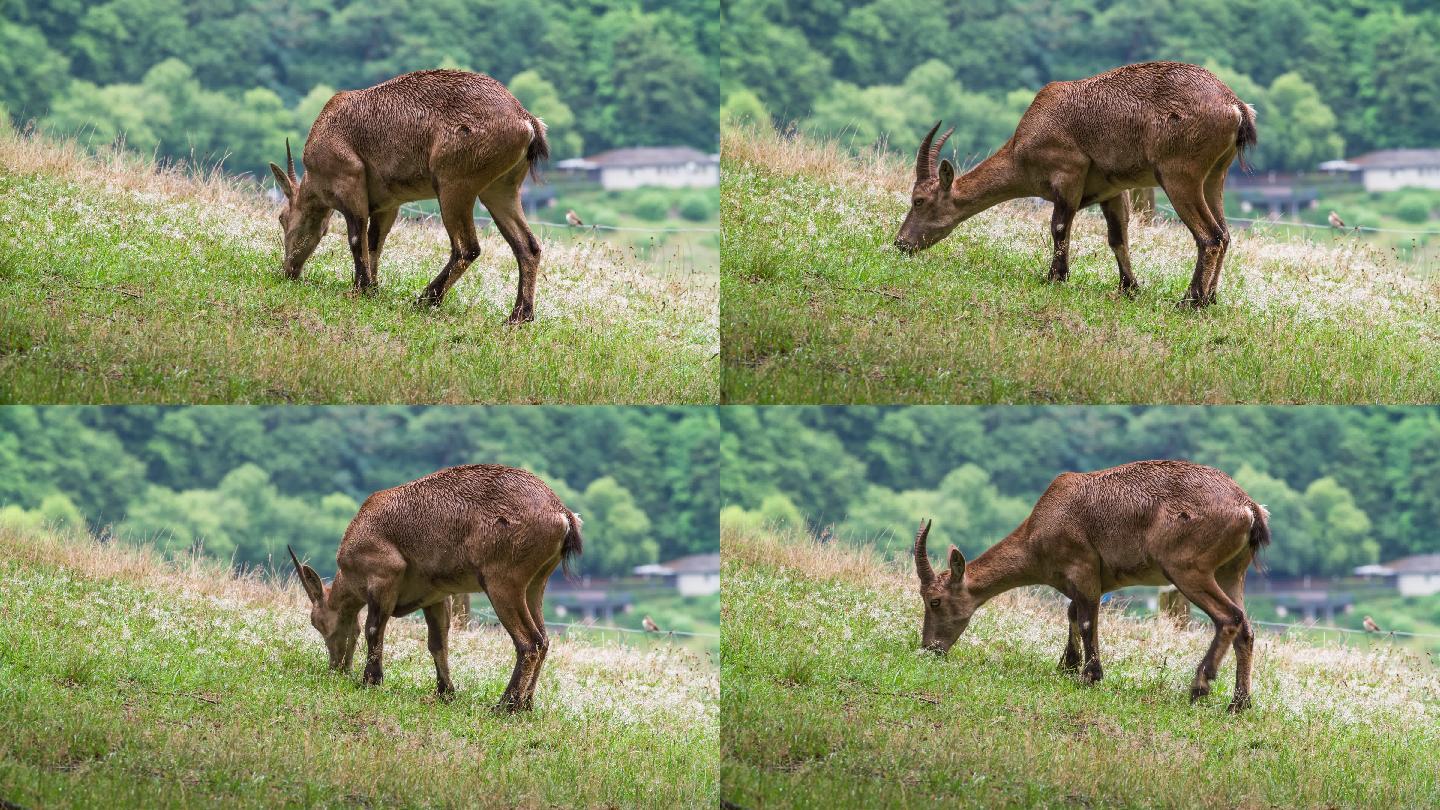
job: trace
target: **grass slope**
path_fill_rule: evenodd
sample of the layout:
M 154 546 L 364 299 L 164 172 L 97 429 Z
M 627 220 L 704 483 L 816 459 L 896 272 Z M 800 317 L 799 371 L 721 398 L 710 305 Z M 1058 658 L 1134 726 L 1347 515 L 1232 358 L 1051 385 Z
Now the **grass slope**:
M 512 253 L 492 227 L 481 232 L 482 254 L 436 312 L 411 305 L 449 256 L 448 237 L 436 222 L 397 223 L 384 252 L 377 295 L 361 298 L 351 290 L 352 268 L 339 218 L 296 283 L 279 273 L 281 239 L 275 207 L 233 180 L 189 176 L 119 157 L 90 158 L 75 147 L 0 131 L 0 380 L 0 402 L 429 402 L 702 403 L 716 400 L 717 294 L 713 276 L 667 264 L 649 264 L 598 240 L 546 240 L 536 298 L 537 322 L 518 328 L 505 327 L 517 277 Z
M 1236 232 L 1221 281 L 1221 304 L 1199 312 L 1176 309 L 1194 264 L 1194 241 L 1179 224 L 1131 225 L 1132 263 L 1143 290 L 1135 301 L 1122 298 L 1101 215 L 1092 209 L 1078 216 L 1071 245 L 1072 273 L 1066 284 L 1048 284 L 1049 210 L 1015 200 L 965 222 L 944 241 L 920 255 L 905 258 L 890 246 L 908 205 L 910 170 L 886 157 L 862 163 L 831 145 L 752 131 L 728 130 L 723 137 L 721 295 L 722 401 L 763 403 L 1108 402 L 1431 402 L 1440 399 L 1440 275 L 1402 266 L 1354 239 L 1330 245 Z
M 946 659 L 917 654 L 921 609 L 910 574 L 834 543 L 824 549 L 797 537 L 744 534 L 722 527 L 725 585 L 722 604 L 721 797 L 742 807 L 976 806 L 1357 807 L 1435 806 L 1440 800 L 1433 763 L 1440 761 L 1440 674 L 1420 656 L 1381 642 L 1367 649 L 1336 649 L 1262 637 L 1257 641 L 1253 710 L 1237 718 L 1224 711 L 1233 687 L 1233 656 L 1228 657 L 1210 698 L 1189 706 L 1188 684 L 1211 636 L 1208 627 L 1184 631 L 1110 614 L 1102 619 L 1103 682 L 1087 688 L 1054 670 L 1064 643 L 1063 611 L 1057 601 L 1017 592 L 984 607 Z
M 452 704 L 437 703 L 422 621 L 396 620 L 388 630 L 386 681 L 377 689 L 360 688 L 357 674 L 331 674 L 298 590 L 231 574 L 216 563 L 169 564 L 151 552 L 97 545 L 87 539 L 0 533 L 0 798 L 26 807 L 364 806 L 375 807 L 705 806 L 716 803 L 718 679 L 705 659 L 675 646 L 644 650 L 556 638 L 530 715 L 499 716 L 490 712 L 509 675 L 514 653 L 502 632 L 471 631 L 452 634 L 451 666 L 459 694 Z

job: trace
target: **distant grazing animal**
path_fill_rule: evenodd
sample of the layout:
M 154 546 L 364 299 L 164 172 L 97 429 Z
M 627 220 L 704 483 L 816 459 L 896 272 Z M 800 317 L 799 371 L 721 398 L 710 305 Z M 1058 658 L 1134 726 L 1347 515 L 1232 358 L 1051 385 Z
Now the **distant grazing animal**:
M 573 227 L 583 226 L 585 224 L 573 209 L 571 210 L 567 210 L 565 217 L 568 224 Z
M 431 70 L 405 74 L 368 89 L 339 92 L 326 104 L 312 126 L 302 155 L 306 175 L 297 179 L 288 141 L 286 170 L 269 165 L 288 202 L 279 219 L 284 232 L 284 273 L 294 279 L 325 233 L 333 210 L 345 217 L 357 288 L 368 292 L 376 287 L 379 256 L 402 203 L 436 198 L 451 245 L 450 258 L 416 302 L 436 307 L 480 253 L 472 212 L 478 196 L 516 257 L 520 271 L 517 295 L 509 324 L 534 320 L 534 292 L 541 250 L 525 219 L 519 193 L 526 174 L 549 156 L 545 125 L 522 106 L 501 83 L 486 75 L 454 70 Z
M 1375 621 L 1368 615 L 1366 615 L 1363 620 L 1363 626 L 1367 632 L 1377 633 L 1382 632 L 1381 629 Z
M 1244 573 L 1261 546 L 1269 543 L 1268 512 L 1220 470 L 1183 461 L 1139 461 L 1092 473 L 1063 473 L 1055 479 L 1018 528 L 967 565 L 960 551 L 951 545 L 946 570 L 936 574 L 925 550 L 930 523 L 923 521 L 914 545 L 914 559 L 924 605 L 923 648 L 943 653 L 960 637 L 978 607 L 1001 593 L 1022 586 L 1047 584 L 1070 598 L 1068 640 L 1059 666 L 1062 671 L 1079 671 L 1082 684 L 1102 679 L 1098 648 L 1099 605 L 1103 594 L 1125 586 L 1172 584 L 1211 618 L 1216 628 L 1212 643 L 1199 665 L 1189 693 L 1192 702 L 1208 694 L 1227 647 L 1234 645 L 1237 669 L 1235 693 L 1228 709 L 1235 713 L 1250 706 L 1250 674 L 1254 633 L 1243 607 Z
M 1008 142 L 969 172 L 959 176 L 949 160 L 938 160 L 941 147 L 953 128 L 932 145 L 938 122 L 926 136 L 918 151 L 911 207 L 894 242 L 897 248 L 911 254 L 935 245 L 963 221 L 1005 200 L 1038 196 L 1055 204 L 1050 226 L 1055 247 L 1048 279 L 1062 282 L 1068 278 L 1068 244 L 1076 211 L 1098 202 L 1106 220 L 1109 243 L 1117 259 L 1123 294 L 1133 294 L 1139 286 L 1131 271 L 1127 237 L 1130 204 L 1125 190 L 1160 186 L 1195 240 L 1198 254 L 1193 276 L 1181 305 L 1200 307 L 1215 302 L 1221 265 L 1231 240 L 1222 205 L 1224 179 L 1233 159 L 1257 142 L 1254 111 L 1208 70 L 1174 61 L 1129 65 L 1083 80 L 1049 83 L 1039 91 Z
M 1344 222 L 1336 212 L 1332 210 L 1329 212 L 1328 221 L 1332 228 L 1340 229 L 1344 229 L 1346 226 Z
M 423 610 L 428 630 L 428 646 L 436 667 L 438 696 L 448 700 L 454 692 L 448 669 L 448 638 L 452 594 L 484 592 L 516 648 L 516 664 L 496 710 L 515 711 L 531 709 L 535 686 L 549 647 L 541 606 L 547 582 L 556 567 L 582 553 L 581 522 L 542 480 L 523 470 L 496 465 L 450 467 L 412 482 L 371 494 L 348 526 L 337 555 L 337 575 L 327 588 L 315 570 L 289 554 L 311 603 L 311 623 L 325 640 L 331 669 L 349 671 L 359 630 L 357 620 L 360 607 L 366 606 L 367 661 L 362 682 L 370 686 L 381 683 L 384 634 L 389 618 Z

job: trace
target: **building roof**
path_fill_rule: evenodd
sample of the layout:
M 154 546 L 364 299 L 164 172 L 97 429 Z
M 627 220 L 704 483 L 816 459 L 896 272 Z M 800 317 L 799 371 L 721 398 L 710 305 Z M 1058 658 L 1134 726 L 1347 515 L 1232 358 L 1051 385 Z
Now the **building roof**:
M 1398 559 L 1384 564 L 1384 567 L 1392 571 L 1396 574 L 1440 574 L 1440 553 L 1414 555 Z
M 664 166 L 713 163 L 718 162 L 718 157 L 710 155 L 688 146 L 670 146 L 668 147 L 635 147 L 610 150 L 581 159 L 575 159 L 564 161 L 556 165 L 564 168 L 596 168 Z
M 1392 149 L 1372 152 L 1347 160 L 1362 169 L 1383 169 L 1440 167 L 1440 149 Z

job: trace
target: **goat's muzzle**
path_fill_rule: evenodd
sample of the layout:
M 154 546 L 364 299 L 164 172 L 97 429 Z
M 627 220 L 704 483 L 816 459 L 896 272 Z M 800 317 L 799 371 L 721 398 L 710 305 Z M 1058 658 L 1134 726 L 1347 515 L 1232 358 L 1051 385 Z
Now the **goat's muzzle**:
M 920 245 L 897 238 L 894 243 L 894 247 L 901 252 L 907 255 L 913 255 L 919 252 L 922 248 Z

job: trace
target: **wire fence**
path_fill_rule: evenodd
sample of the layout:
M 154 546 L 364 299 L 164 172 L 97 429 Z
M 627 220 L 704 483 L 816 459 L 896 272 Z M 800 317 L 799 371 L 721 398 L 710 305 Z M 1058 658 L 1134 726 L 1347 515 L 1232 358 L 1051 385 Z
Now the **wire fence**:
M 1357 634 L 1379 639 L 1393 637 L 1432 639 L 1440 639 L 1440 634 L 1399 631 L 1372 631 L 1361 629 L 1337 627 L 1305 623 L 1287 623 L 1251 620 L 1251 624 L 1269 627 L 1291 629 L 1318 632 L 1332 632 L 1346 634 Z
M 1227 216 L 1226 220 L 1232 222 L 1243 222 L 1271 226 L 1305 228 L 1327 230 L 1334 230 L 1342 234 L 1357 232 L 1367 232 L 1412 235 L 1440 235 L 1440 231 L 1418 230 L 1383 228 L 1364 226 L 1354 226 L 1343 228 L 1335 228 L 1327 224 L 1322 224 Z M 1178 211 L 1167 205 L 1161 204 L 1156 207 L 1178 216 Z
M 663 638 L 671 636 L 719 639 L 719 633 L 710 633 L 670 630 L 649 631 L 642 629 L 580 623 L 572 623 L 545 621 L 546 628 L 580 629 L 601 632 L 613 632 L 645 635 L 656 638 Z M 480 611 L 473 611 L 472 615 L 499 624 L 499 617 L 492 612 Z
M 574 226 L 564 222 L 557 223 L 539 220 L 527 220 L 530 225 L 564 229 L 577 232 L 594 231 L 649 233 L 718 233 L 720 229 L 712 227 L 633 227 L 595 224 Z M 431 212 L 407 204 L 400 207 L 401 212 L 416 216 L 427 221 L 439 218 L 439 214 Z M 483 224 L 490 224 L 494 222 L 493 217 L 475 216 L 473 221 Z

